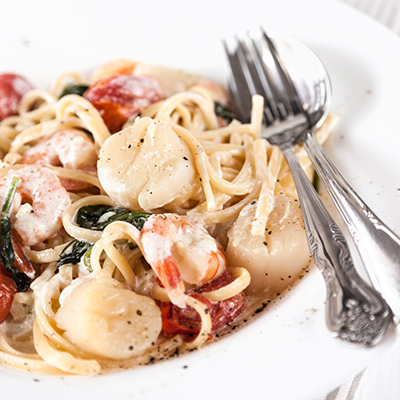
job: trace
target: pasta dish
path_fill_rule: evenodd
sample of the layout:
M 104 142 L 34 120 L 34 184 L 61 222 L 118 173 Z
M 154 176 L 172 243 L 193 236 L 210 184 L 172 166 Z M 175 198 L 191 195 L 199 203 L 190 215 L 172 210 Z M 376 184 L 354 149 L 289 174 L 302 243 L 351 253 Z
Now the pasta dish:
M 230 332 L 264 308 L 273 299 L 297 281 L 309 267 L 310 257 L 295 188 L 289 169 L 280 150 L 261 138 L 263 103 L 262 96 L 254 96 L 250 121 L 240 123 L 229 108 L 229 97 L 221 86 L 198 75 L 126 60 L 117 60 L 101 66 L 88 79 L 75 72 L 61 75 L 48 90 L 37 89 L 23 77 L 12 73 L 0 74 L 0 234 L 0 363 L 13 368 L 37 373 L 90 375 L 159 361 L 203 346 Z M 315 173 L 303 148 L 298 145 L 296 154 L 311 181 Z M 323 143 L 334 126 L 334 118 L 330 116 L 316 134 Z

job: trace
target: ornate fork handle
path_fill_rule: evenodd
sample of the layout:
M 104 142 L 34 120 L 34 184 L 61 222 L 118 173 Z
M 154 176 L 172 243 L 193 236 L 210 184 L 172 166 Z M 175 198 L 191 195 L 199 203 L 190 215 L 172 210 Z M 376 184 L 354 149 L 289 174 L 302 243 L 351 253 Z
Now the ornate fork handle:
M 304 141 L 304 145 L 316 170 L 346 223 L 354 240 L 365 267 L 373 283 L 384 295 L 394 314 L 394 319 L 396 324 L 400 322 L 400 240 L 371 210 L 356 193 L 337 169 L 313 134 L 308 131 Z
M 392 320 L 392 313 L 388 305 L 378 292 L 362 280 L 355 268 L 344 236 L 326 209 L 319 196 L 305 174 L 298 161 L 292 144 L 280 145 L 291 170 L 296 185 L 311 254 L 316 264 L 322 272 L 327 288 L 327 324 L 334 334 L 346 341 L 368 346 L 378 342 L 385 332 Z

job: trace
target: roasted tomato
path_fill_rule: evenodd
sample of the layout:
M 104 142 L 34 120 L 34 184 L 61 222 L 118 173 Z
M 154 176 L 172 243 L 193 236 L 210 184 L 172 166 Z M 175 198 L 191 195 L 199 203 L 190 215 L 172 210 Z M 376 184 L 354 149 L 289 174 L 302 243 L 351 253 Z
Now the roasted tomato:
M 14 281 L 11 277 L 9 273 L 0 262 L 0 324 L 5 320 L 9 313 L 12 305 L 14 296 L 17 291 L 16 285 Z
M 27 92 L 33 89 L 33 87 L 26 79 L 21 76 L 14 74 L 8 73 L 0 74 L 0 121 L 7 117 L 18 114 L 18 105 L 23 95 Z
M 203 302 L 209 310 L 211 318 L 213 332 L 222 328 L 233 321 L 245 310 L 246 304 L 245 294 L 241 293 L 223 301 L 217 302 L 211 302 L 200 294 L 215 290 L 228 284 L 233 280 L 230 274 L 226 272 L 218 277 L 196 289 L 190 295 Z M 190 340 L 200 332 L 201 320 L 197 312 L 192 307 L 187 307 L 183 309 L 171 303 L 160 303 L 163 322 L 163 332 L 168 336 L 179 334 L 186 336 L 187 340 Z
M 119 131 L 127 120 L 131 117 L 137 114 L 150 105 L 162 99 L 161 90 L 158 81 L 153 78 L 146 76 L 136 76 L 120 74 L 115 74 L 103 78 L 92 86 L 84 93 L 84 97 L 92 103 L 100 113 L 105 123 L 112 133 Z

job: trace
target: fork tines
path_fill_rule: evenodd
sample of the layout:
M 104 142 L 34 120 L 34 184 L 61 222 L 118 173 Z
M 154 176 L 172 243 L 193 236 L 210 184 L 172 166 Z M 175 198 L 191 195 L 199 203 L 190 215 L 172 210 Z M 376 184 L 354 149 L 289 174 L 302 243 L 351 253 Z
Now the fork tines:
M 273 41 L 262 29 L 258 36 L 254 37 L 249 34 L 243 39 L 236 38 L 234 47 L 231 51 L 225 41 L 224 46 L 229 62 L 232 74 L 228 82 L 235 112 L 242 121 L 247 122 L 251 111 L 251 96 L 257 94 L 262 95 L 265 101 L 264 110 L 264 115 L 266 126 L 272 125 L 276 121 L 283 121 L 292 115 L 296 115 L 303 112 L 302 105 L 289 73 L 276 48 Z

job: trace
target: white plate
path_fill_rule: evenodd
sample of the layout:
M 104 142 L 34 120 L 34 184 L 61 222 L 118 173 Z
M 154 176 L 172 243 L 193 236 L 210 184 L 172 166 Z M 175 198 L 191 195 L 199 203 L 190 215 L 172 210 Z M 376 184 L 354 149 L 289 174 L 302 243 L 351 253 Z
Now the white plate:
M 166 1 L 159 4 L 116 0 L 111 2 L 70 0 L 66 2 L 24 0 L 16 2 L 7 2 L 0 15 L 0 71 L 16 71 L 24 74 L 39 86 L 47 87 L 58 74 L 69 70 L 88 71 L 103 61 L 123 57 L 199 72 L 223 82 L 227 69 L 220 40 L 238 31 L 263 25 L 269 32 L 291 34 L 306 42 L 322 59 L 331 74 L 334 93 L 332 110 L 341 114 L 341 122 L 328 144 L 328 150 L 344 174 L 374 210 L 399 233 L 400 227 L 399 201 L 400 141 L 398 115 L 400 100 L 400 59 L 394 55 L 400 47 L 400 39 L 377 23 L 340 3 L 317 0 L 288 1 L 264 0 L 247 0 L 239 4 L 203 0 L 197 3 Z M 122 398 L 154 399 L 157 395 L 166 398 L 232 398 L 311 399 L 321 396 L 353 376 L 390 345 L 394 339 L 388 339 L 385 344 L 369 350 L 352 347 L 331 338 L 324 321 L 324 284 L 317 270 L 313 271 L 278 304 L 274 305 L 240 331 L 202 350 L 159 364 L 99 377 L 55 377 L 35 376 L 2 369 L 0 375 L 2 394 L 20 398 L 40 399 L 47 398 L 68 399 L 72 397 L 105 399 Z

